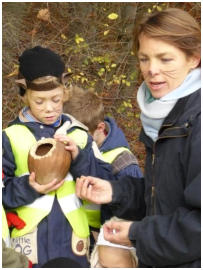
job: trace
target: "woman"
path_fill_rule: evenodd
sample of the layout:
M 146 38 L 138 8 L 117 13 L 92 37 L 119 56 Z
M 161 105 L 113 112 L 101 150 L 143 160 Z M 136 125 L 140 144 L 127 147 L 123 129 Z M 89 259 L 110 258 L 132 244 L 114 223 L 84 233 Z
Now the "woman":
M 136 250 L 139 261 L 139 267 L 201 267 L 200 259 L 201 249 L 201 228 L 200 161 L 201 132 L 200 125 L 201 121 L 200 90 L 201 85 L 200 56 L 201 37 L 199 25 L 188 13 L 179 9 L 170 8 L 160 12 L 156 13 L 145 19 L 139 24 L 135 33 L 135 44 L 140 66 L 144 81 L 138 90 L 137 98 L 141 111 L 141 119 L 143 128 L 141 132 L 140 139 L 146 146 L 145 183 L 144 189 L 138 183 L 138 179 L 126 179 L 116 183 L 90 177 L 82 177 L 78 179 L 76 188 L 78 196 L 99 203 L 109 203 L 115 215 L 128 219 L 135 220 L 140 210 L 146 206 L 146 215 L 141 221 L 129 222 L 109 222 L 104 225 L 104 236 L 106 240 L 123 245 L 136 246 Z M 143 196 L 145 200 L 145 206 L 142 202 Z

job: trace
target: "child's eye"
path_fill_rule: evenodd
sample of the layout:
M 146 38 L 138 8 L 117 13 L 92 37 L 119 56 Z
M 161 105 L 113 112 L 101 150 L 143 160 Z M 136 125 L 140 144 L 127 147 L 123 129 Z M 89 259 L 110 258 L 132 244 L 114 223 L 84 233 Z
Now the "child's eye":
M 54 103 L 56 103 L 60 102 L 60 99 L 57 99 L 53 100 Z
M 38 105 L 40 105 L 44 102 L 40 101 L 35 101 L 35 103 Z

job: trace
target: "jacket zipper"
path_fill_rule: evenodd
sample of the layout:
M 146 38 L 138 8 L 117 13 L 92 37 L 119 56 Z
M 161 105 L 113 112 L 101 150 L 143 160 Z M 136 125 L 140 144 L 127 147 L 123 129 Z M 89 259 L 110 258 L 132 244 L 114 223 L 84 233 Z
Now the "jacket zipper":
M 151 195 L 151 214 L 154 215 L 155 215 L 155 175 L 154 171 L 155 155 L 155 142 L 153 146 L 152 161 L 152 171 L 153 171 L 152 176 L 152 180 Z
M 155 174 L 154 170 L 155 158 L 155 146 L 156 142 L 160 139 L 170 138 L 179 137 L 185 137 L 185 135 L 180 135 L 182 136 L 171 136 L 159 137 L 155 143 L 153 144 L 152 161 L 152 171 L 153 171 L 152 175 L 152 179 L 151 196 L 151 214 L 154 215 L 156 214 L 155 199 Z

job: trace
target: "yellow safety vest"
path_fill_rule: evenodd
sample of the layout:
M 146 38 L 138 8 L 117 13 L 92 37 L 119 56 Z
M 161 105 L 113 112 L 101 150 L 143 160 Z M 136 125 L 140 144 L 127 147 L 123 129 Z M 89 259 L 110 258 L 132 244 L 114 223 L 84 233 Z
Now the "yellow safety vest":
M 18 230 L 14 228 L 12 232 L 12 237 L 18 237 L 26 234 L 34 230 L 34 228 L 38 225 L 40 221 L 50 213 L 54 200 L 56 194 L 59 203 L 64 214 L 68 220 L 71 225 L 73 230 L 77 236 L 85 238 L 89 236 L 89 229 L 87 217 L 82 204 L 79 198 L 75 194 L 75 181 L 69 173 L 63 185 L 57 190 L 44 195 L 37 199 L 32 203 L 28 205 L 22 206 L 14 209 L 21 218 L 25 221 L 26 225 L 22 230 Z M 29 174 L 28 169 L 28 153 L 31 146 L 36 140 L 33 135 L 26 126 L 20 125 L 14 125 L 4 129 L 10 141 L 12 150 L 15 158 L 16 167 L 15 174 L 17 177 L 24 175 Z M 70 135 L 73 137 L 75 142 L 82 148 L 84 148 L 87 142 L 87 138 L 88 136 L 86 132 L 80 129 L 75 129 L 75 131 L 72 131 Z
M 95 228 L 100 228 L 101 226 L 101 213 L 100 208 L 101 210 L 101 205 L 94 204 L 84 200 L 84 207 L 88 217 L 88 221 L 89 225 Z M 102 157 L 104 161 L 110 164 L 116 159 L 118 155 L 125 151 L 130 151 L 128 148 L 124 147 L 119 147 L 117 148 L 116 148 L 106 152 L 102 152 Z
M 7 221 L 5 211 L 2 205 L 2 234 L 3 240 L 4 240 L 7 247 L 10 247 L 10 235 Z

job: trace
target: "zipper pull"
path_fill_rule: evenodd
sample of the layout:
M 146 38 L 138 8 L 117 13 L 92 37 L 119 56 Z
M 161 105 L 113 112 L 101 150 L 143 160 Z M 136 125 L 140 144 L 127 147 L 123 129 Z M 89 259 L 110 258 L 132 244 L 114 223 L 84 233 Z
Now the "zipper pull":
M 152 165 L 154 165 L 155 155 L 156 154 L 152 154 Z

